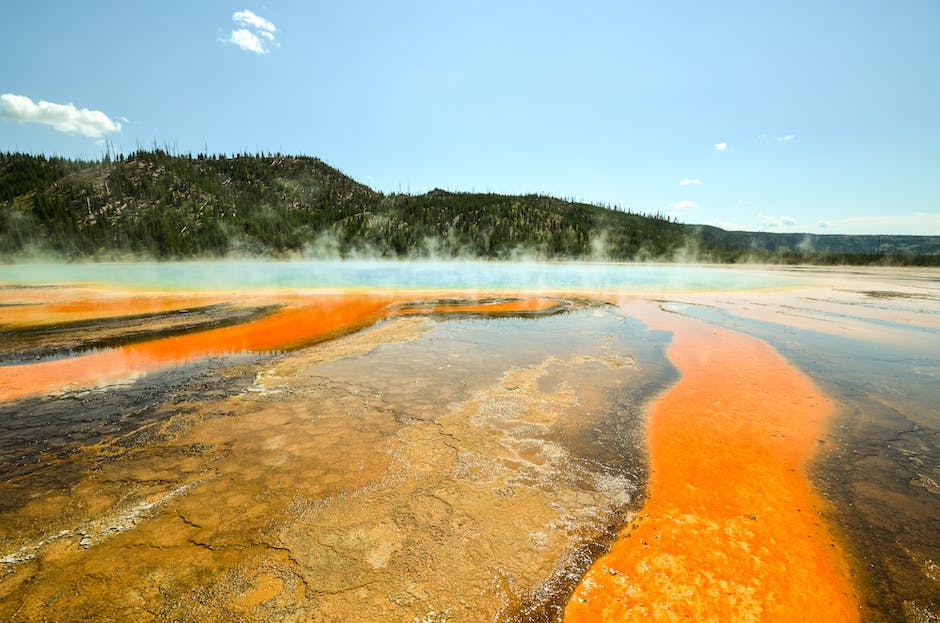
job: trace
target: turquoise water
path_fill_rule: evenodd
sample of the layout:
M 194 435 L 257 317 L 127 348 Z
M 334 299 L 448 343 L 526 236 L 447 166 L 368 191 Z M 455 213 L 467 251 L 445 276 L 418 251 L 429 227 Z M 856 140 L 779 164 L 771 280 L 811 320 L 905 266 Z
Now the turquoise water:
M 283 288 L 454 289 L 518 290 L 523 289 L 571 289 L 637 292 L 692 290 L 739 290 L 799 285 L 803 280 L 796 277 L 762 270 L 690 265 L 591 263 L 456 262 L 340 261 L 302 261 L 280 262 L 248 260 L 242 261 L 26 264 L 0 266 L 0 285 L 55 285 L 90 283 L 136 288 L 213 290 Z

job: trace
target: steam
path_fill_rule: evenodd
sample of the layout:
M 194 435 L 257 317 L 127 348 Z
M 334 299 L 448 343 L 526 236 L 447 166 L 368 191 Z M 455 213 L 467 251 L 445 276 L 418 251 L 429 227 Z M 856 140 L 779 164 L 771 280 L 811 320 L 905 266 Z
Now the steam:
M 804 253 L 809 253 L 815 251 L 815 246 L 814 239 L 810 234 L 805 234 L 801 242 L 795 247 L 800 251 Z
M 0 284 L 12 285 L 95 284 L 111 287 L 179 291 L 239 291 L 281 289 L 328 289 L 494 291 L 510 292 L 529 291 L 561 291 L 658 292 L 679 290 L 748 289 L 792 284 L 793 280 L 785 276 L 715 267 L 659 264 L 503 262 L 461 261 L 401 261 L 345 260 L 295 261 L 225 260 L 196 262 L 156 262 L 12 265 L 0 266 Z
M 161 264 L 215 263 L 224 264 L 234 262 L 264 263 L 317 262 L 349 263 L 362 262 L 397 264 L 414 263 L 449 263 L 475 264 L 482 272 L 488 266 L 543 263 L 552 265 L 602 263 L 617 265 L 636 264 L 712 264 L 728 261 L 702 245 L 698 236 L 693 233 L 677 236 L 679 243 L 663 249 L 645 241 L 632 254 L 625 256 L 616 247 L 617 236 L 604 228 L 592 232 L 582 252 L 574 256 L 560 256 L 549 252 L 545 245 L 520 245 L 507 249 L 501 248 L 497 257 L 480 257 L 478 241 L 460 236 L 454 229 L 439 237 L 427 237 L 401 254 L 387 244 L 362 238 L 350 240 L 338 229 L 324 229 L 311 238 L 299 249 L 272 256 L 271 251 L 260 242 L 239 232 L 230 232 L 228 249 L 224 255 L 210 255 L 173 259 L 155 256 L 146 252 L 105 250 L 79 258 L 35 246 L 34 241 L 13 252 L 0 252 L 0 286 L 3 282 L 4 266 L 62 264 L 86 265 L 118 263 Z M 746 254 L 736 250 L 731 261 L 735 264 L 765 264 L 773 262 L 768 250 L 755 246 L 752 254 Z M 815 237 L 809 234 L 793 249 L 809 254 L 814 252 Z

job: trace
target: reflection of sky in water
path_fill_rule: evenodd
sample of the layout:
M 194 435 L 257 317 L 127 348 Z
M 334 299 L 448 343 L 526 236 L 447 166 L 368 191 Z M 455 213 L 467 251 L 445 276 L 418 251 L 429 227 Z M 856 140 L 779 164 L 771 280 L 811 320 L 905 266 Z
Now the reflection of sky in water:
M 853 322 L 867 322 L 916 333 L 921 337 L 915 344 L 907 343 L 902 346 L 885 341 L 871 342 L 844 336 L 794 327 L 761 320 L 744 318 L 716 308 L 690 304 L 666 303 L 663 309 L 704 320 L 711 323 L 755 336 L 770 343 L 791 361 L 820 383 L 834 385 L 845 395 L 877 397 L 883 402 L 894 403 L 898 415 L 932 434 L 940 435 L 940 413 L 935 406 L 940 396 L 938 381 L 940 377 L 940 334 L 934 329 L 881 320 L 850 317 Z M 940 461 L 940 447 L 936 458 Z M 813 315 L 822 313 L 813 309 Z
M 672 337 L 666 332 L 648 332 L 643 324 L 612 307 L 600 306 L 543 317 L 527 318 L 443 318 L 434 324 L 433 329 L 408 342 L 382 344 L 370 353 L 370 367 L 366 370 L 361 359 L 347 358 L 318 366 L 325 376 L 359 382 L 375 382 L 378 377 L 398 380 L 387 384 L 386 398 L 402 394 L 402 404 L 411 404 L 416 400 L 437 402 L 438 406 L 446 406 L 476 382 L 473 375 L 486 379 L 484 384 L 494 383 L 506 369 L 532 366 L 551 356 L 563 361 L 581 355 L 601 356 L 627 354 L 643 362 L 643 382 L 661 386 L 673 373 L 665 358 L 664 349 Z M 428 361 L 435 362 L 432 376 L 428 375 Z
M 743 318 L 713 307 L 681 303 L 665 303 L 662 309 L 694 317 L 721 326 L 752 335 L 769 342 L 810 375 L 816 375 L 846 390 L 857 391 L 862 390 L 878 394 L 895 394 L 918 401 L 927 407 L 935 403 L 939 395 L 934 381 L 940 373 L 940 334 L 933 328 L 908 325 L 887 320 L 850 317 L 852 321 L 874 324 L 919 333 L 922 338 L 916 345 L 896 346 L 886 342 L 872 342 L 755 319 Z M 923 422 L 940 430 L 940 414 L 932 409 L 925 409 L 933 418 L 933 422 Z M 829 315 L 814 309 L 811 314 Z
M 831 312 L 817 309 L 805 310 L 798 308 L 787 308 L 787 313 L 808 317 L 817 316 L 832 319 L 850 319 L 854 321 L 905 331 L 920 332 L 932 334 L 940 334 L 940 331 L 933 328 L 913 325 L 903 322 L 894 321 L 883 318 L 858 317 L 845 313 Z M 915 313 L 920 314 L 932 314 L 937 313 L 932 311 L 916 310 Z M 903 308 L 896 308 L 896 311 L 910 312 L 911 311 Z M 877 309 L 885 309 L 880 307 Z
M 432 262 L 357 261 L 325 261 L 273 262 L 253 260 L 245 261 L 155 263 L 48 264 L 0 266 L 0 284 L 47 284 L 89 282 L 120 286 L 179 289 L 304 288 L 333 287 L 463 289 L 474 288 L 519 290 L 531 288 L 613 290 L 623 291 L 745 289 L 789 286 L 801 283 L 801 278 L 757 271 L 686 265 L 586 263 Z
M 609 448 L 604 445 L 604 434 L 617 436 L 621 428 L 638 427 L 646 401 L 674 378 L 675 372 L 663 353 L 672 336 L 662 331 L 648 331 L 643 324 L 614 308 L 604 306 L 537 318 L 448 318 L 434 324 L 433 328 L 410 341 L 382 343 L 364 357 L 340 359 L 317 365 L 314 374 L 336 381 L 379 388 L 384 401 L 403 413 L 421 412 L 430 419 L 448 411 L 454 403 L 468 399 L 474 391 L 497 383 L 507 370 L 530 368 L 550 358 L 557 360 L 557 369 L 549 366 L 544 377 L 546 391 L 552 391 L 559 382 L 576 389 L 582 403 L 590 394 L 605 405 L 595 415 L 627 420 L 593 424 L 590 432 L 569 431 L 562 441 L 572 455 L 581 455 L 610 464 L 633 464 L 640 460 L 637 452 L 612 452 L 613 447 L 622 449 L 631 440 L 607 439 Z M 570 367 L 564 363 L 580 356 L 602 358 L 623 355 L 634 357 L 643 364 L 612 369 L 598 363 Z M 566 424 L 578 428 L 581 419 L 592 419 L 581 412 Z M 615 377 L 623 383 L 610 385 Z

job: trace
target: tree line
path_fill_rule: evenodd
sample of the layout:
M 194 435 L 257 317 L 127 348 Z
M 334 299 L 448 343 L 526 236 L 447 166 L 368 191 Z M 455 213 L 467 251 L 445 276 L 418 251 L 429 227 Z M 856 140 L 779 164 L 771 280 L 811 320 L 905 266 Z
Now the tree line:
M 316 158 L 280 154 L 180 155 L 156 148 L 89 161 L 16 153 L 0 153 L 0 258 L 12 259 L 42 252 L 67 259 L 128 257 L 175 259 L 236 255 L 278 257 L 310 256 L 407 258 L 435 256 L 504 259 L 525 256 L 539 259 L 672 260 L 677 258 L 727 262 L 751 260 L 790 263 L 875 263 L 940 264 L 940 241 L 917 240 L 905 246 L 888 241 L 877 248 L 849 236 L 807 248 L 806 243 L 755 232 L 732 232 L 701 226 L 685 225 L 660 214 L 648 215 L 536 194 L 520 195 L 434 191 L 419 195 L 378 193 Z

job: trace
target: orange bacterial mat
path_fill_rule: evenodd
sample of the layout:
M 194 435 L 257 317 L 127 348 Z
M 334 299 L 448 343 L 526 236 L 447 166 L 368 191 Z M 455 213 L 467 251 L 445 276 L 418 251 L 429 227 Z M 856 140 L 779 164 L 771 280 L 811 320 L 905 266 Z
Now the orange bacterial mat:
M 824 436 L 834 406 L 811 382 L 764 342 L 674 314 L 668 314 L 649 304 L 636 304 L 625 309 L 653 329 L 668 330 L 675 334 L 667 355 L 682 375 L 680 381 L 652 405 L 648 427 L 651 474 L 646 504 L 603 557 L 595 562 L 570 598 L 565 611 L 565 623 L 631 621 L 859 621 L 857 597 L 846 561 L 822 518 L 826 503 L 814 492 L 803 471 Z
M 84 386 L 132 377 L 138 373 L 218 354 L 273 351 L 302 345 L 371 323 L 380 318 L 380 312 L 392 299 L 388 297 L 323 295 L 290 302 L 287 306 L 263 318 L 237 325 L 149 341 L 79 356 L 38 363 L 3 367 L 0 383 L 0 400 L 7 400 L 67 386 Z
M 67 387 L 80 387 L 132 378 L 137 374 L 214 355 L 250 352 L 268 352 L 291 349 L 358 329 L 390 316 L 432 313 L 526 313 L 550 310 L 559 304 L 553 299 L 529 297 L 488 302 L 467 301 L 463 304 L 430 302 L 411 309 L 397 309 L 390 304 L 409 300 L 403 293 L 376 295 L 351 293 L 269 296 L 267 301 L 286 304 L 283 308 L 262 318 L 241 324 L 148 341 L 78 356 L 44 362 L 0 367 L 0 400 L 8 400 Z M 86 320 L 96 308 L 103 311 L 103 317 L 112 317 L 115 310 L 109 299 L 102 298 L 99 306 L 98 299 L 81 301 L 81 305 L 73 305 Z M 160 304 L 147 308 L 167 310 L 181 307 L 192 300 L 180 297 L 174 306 L 172 297 L 153 297 Z M 38 315 L 33 321 L 43 320 Z

